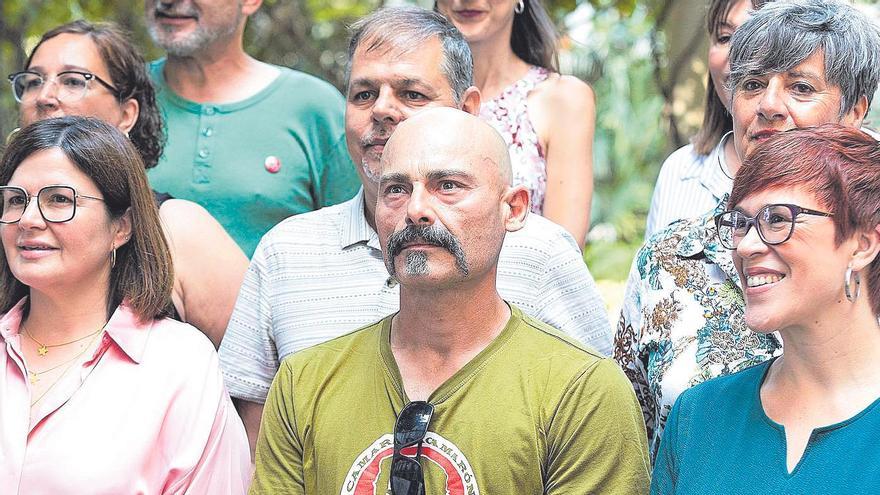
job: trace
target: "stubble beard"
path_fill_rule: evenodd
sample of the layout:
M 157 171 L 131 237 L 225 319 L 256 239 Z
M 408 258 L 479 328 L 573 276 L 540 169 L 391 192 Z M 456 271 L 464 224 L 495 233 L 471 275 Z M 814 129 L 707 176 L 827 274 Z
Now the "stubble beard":
M 405 261 L 405 270 L 408 275 L 413 276 L 424 276 L 428 274 L 427 254 L 423 251 L 412 251 L 407 253 Z
M 148 32 L 154 43 L 162 48 L 170 55 L 176 57 L 191 57 L 218 41 L 230 37 L 235 33 L 238 26 L 244 16 L 241 11 L 240 6 L 236 10 L 235 20 L 221 26 L 209 27 L 198 25 L 194 31 L 182 37 L 175 37 L 177 30 L 172 26 L 163 27 L 154 22 L 148 23 Z

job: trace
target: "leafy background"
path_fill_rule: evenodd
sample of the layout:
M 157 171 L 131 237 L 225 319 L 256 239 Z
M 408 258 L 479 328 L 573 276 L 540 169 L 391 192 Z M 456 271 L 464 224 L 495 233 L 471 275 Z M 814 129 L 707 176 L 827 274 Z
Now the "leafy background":
M 643 240 L 645 219 L 654 181 L 665 156 L 686 142 L 700 124 L 706 68 L 705 0 L 594 0 L 579 2 L 572 0 L 544 0 L 562 35 L 561 43 L 563 72 L 576 75 L 593 85 L 597 99 L 597 123 L 594 147 L 595 189 L 592 226 L 584 257 L 604 292 L 609 308 L 617 307 L 632 256 Z M 318 75 L 342 89 L 348 24 L 379 6 L 412 3 L 431 8 L 431 0 L 265 0 L 261 9 L 251 18 L 246 34 L 246 50 L 257 58 Z M 0 0 L 0 72 L 4 75 L 20 69 L 40 34 L 59 24 L 79 18 L 115 21 L 130 32 L 149 60 L 161 56 L 161 51 L 152 45 L 144 27 L 143 1 L 69 0 Z M 0 91 L 0 136 L 6 136 L 16 125 L 16 106 L 7 84 Z M 876 1 L 856 2 L 876 9 Z

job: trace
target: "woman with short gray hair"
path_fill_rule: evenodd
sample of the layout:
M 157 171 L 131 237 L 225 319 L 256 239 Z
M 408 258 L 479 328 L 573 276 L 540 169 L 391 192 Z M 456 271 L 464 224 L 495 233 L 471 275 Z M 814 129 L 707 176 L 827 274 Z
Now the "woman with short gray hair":
M 730 58 L 731 72 L 728 84 L 732 91 L 735 143 L 739 156 L 747 156 L 756 145 L 778 131 L 830 122 L 857 127 L 861 126 L 880 80 L 880 28 L 849 4 L 833 0 L 791 0 L 767 5 L 733 35 Z

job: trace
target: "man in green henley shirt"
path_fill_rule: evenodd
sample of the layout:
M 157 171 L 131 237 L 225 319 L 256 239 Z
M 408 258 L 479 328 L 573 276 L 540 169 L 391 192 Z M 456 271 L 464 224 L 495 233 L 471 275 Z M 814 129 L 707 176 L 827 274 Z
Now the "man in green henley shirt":
M 343 120 L 344 100 L 337 90 L 323 80 L 290 69 L 263 63 L 247 55 L 243 48 L 243 34 L 247 18 L 259 8 L 262 0 L 145 0 L 146 21 L 153 41 L 167 51 L 167 57 L 151 63 L 148 69 L 157 88 L 157 99 L 166 121 L 168 139 L 161 161 L 148 174 L 153 189 L 196 202 L 205 207 L 226 229 L 250 258 L 263 233 L 287 217 L 351 199 L 360 186 L 345 145 Z
M 503 301 L 496 289 L 497 264 L 505 233 L 521 229 L 529 209 L 529 192 L 522 186 L 512 186 L 509 156 L 504 140 L 485 122 L 456 108 L 427 109 L 399 124 L 384 149 L 375 218 L 386 266 L 400 284 L 400 311 L 376 323 L 285 358 L 271 387 L 265 407 L 258 441 L 252 494 L 462 494 L 645 494 L 650 483 L 644 423 L 632 388 L 617 364 Z

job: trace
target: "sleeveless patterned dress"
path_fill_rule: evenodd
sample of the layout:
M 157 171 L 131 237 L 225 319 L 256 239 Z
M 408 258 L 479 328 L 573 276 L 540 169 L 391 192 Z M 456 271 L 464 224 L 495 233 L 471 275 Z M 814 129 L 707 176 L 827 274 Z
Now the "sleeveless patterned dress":
M 542 214 L 546 187 L 546 160 L 537 135 L 528 114 L 527 97 L 530 91 L 538 84 L 548 78 L 550 71 L 533 65 L 524 77 L 507 88 L 498 96 L 481 104 L 480 117 L 487 121 L 498 131 L 508 144 L 513 172 L 513 184 L 518 185 L 525 185 L 531 193 L 531 212 Z

